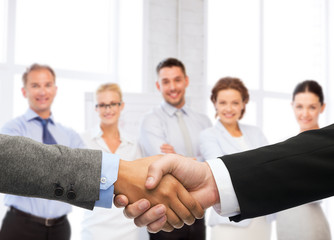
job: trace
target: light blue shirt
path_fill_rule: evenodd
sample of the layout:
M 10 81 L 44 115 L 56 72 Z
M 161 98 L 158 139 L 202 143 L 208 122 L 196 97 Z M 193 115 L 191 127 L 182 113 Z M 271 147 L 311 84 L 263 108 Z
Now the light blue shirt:
M 175 113 L 178 109 L 163 101 L 159 107 L 155 108 L 143 117 L 141 124 L 139 142 L 142 152 L 144 156 L 150 156 L 160 154 L 162 154 L 160 147 L 163 144 L 168 144 L 174 147 L 175 152 L 182 155 L 187 155 L 184 139 Z M 185 105 L 181 110 L 183 113 L 183 118 L 189 133 L 191 140 L 192 148 L 195 156 L 199 161 L 203 161 L 199 149 L 199 135 L 201 131 L 211 126 L 211 122 L 207 116 L 203 114 L 194 111 Z
M 100 187 L 100 191 L 99 200 L 95 202 L 95 206 L 100 207 L 106 208 L 110 208 L 112 207 L 112 203 L 114 190 L 114 182 L 116 182 L 118 176 L 119 162 L 120 158 L 118 154 L 112 154 L 104 152 L 103 151 L 102 158 L 101 174 Z
M 69 213 L 71 210 L 71 205 L 58 201 L 48 200 L 37 198 L 32 198 L 10 195 L 5 195 L 5 204 L 8 206 L 12 206 L 22 211 L 27 212 L 39 217 L 48 218 L 56 218 Z M 42 142 L 42 123 L 35 119 L 38 115 L 32 110 L 29 108 L 25 114 L 12 120 L 4 125 L 1 131 L 1 133 L 14 136 L 23 136 L 28 137 L 38 142 Z M 100 186 L 100 200 L 96 202 L 96 206 L 111 207 L 113 192 L 113 184 L 117 178 L 119 158 L 117 155 L 103 154 L 101 179 Z M 71 129 L 54 122 L 52 114 L 48 125 L 48 129 L 53 136 L 57 143 L 66 146 L 73 148 L 85 148 L 85 146 L 79 135 Z

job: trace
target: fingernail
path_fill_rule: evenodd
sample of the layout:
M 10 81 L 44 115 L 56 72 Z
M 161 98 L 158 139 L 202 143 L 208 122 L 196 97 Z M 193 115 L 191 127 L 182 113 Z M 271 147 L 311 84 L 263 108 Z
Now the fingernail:
M 152 177 L 148 177 L 146 181 L 147 186 L 148 185 L 152 185 L 154 180 L 154 178 Z
M 159 206 L 156 208 L 156 212 L 158 215 L 165 214 L 165 208 L 163 206 Z
M 124 206 L 125 204 L 125 203 L 122 198 L 119 198 L 116 200 L 119 205 Z
M 149 207 L 149 203 L 146 201 L 141 201 L 138 206 L 139 209 L 141 210 L 145 210 Z

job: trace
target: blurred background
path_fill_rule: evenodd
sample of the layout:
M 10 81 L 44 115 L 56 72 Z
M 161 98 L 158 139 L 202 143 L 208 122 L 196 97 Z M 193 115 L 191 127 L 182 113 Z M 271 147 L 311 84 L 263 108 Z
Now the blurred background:
M 0 126 L 11 119 L 24 113 L 27 108 L 27 101 L 23 97 L 21 91 L 22 84 L 21 77 L 26 67 L 34 63 L 48 64 L 56 71 L 58 91 L 52 110 L 58 121 L 80 133 L 91 126 L 92 110 L 92 93 L 103 82 L 118 82 L 129 101 L 128 111 L 134 110 L 138 99 L 146 99 L 140 103 L 153 105 L 151 99 L 158 105 L 160 96 L 155 87 L 156 76 L 155 67 L 161 59 L 174 56 L 185 63 L 190 80 L 190 85 L 187 90 L 187 97 L 192 107 L 206 114 L 214 121 L 214 110 L 209 98 L 211 88 L 219 78 L 227 76 L 239 77 L 250 90 L 250 100 L 245 117 L 242 122 L 259 126 L 264 132 L 271 144 L 298 133 L 299 129 L 290 106 L 292 91 L 297 83 L 307 79 L 316 80 L 322 85 L 327 106 L 320 120 L 321 126 L 325 126 L 334 122 L 333 98 L 334 86 L 333 76 L 334 70 L 334 2 L 329 0 L 137 0 L 28 0 L 0 0 Z M 326 200 L 324 207 L 330 221 L 333 233 L 334 225 L 333 204 Z M 6 208 L 0 203 L 4 213 Z

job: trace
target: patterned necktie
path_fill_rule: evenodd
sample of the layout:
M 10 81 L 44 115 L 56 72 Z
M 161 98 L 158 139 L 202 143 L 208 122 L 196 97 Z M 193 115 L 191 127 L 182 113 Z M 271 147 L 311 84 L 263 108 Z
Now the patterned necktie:
M 52 135 L 49 131 L 47 127 L 49 120 L 50 119 L 43 119 L 39 117 L 35 118 L 40 122 L 41 122 L 43 129 L 43 135 L 42 137 L 43 143 L 48 144 L 57 144 L 57 143 Z
M 188 129 L 187 128 L 183 118 L 183 114 L 181 110 L 177 110 L 175 113 L 178 120 L 178 122 L 181 132 L 183 136 L 186 149 L 187 155 L 189 157 L 193 157 L 192 143 L 191 140 Z

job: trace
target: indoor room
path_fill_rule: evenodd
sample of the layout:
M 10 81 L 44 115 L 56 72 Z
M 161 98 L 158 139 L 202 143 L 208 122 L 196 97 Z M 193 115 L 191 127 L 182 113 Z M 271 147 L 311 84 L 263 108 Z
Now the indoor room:
M 334 3 L 330 0 L 115 0 L 57 0 L 0 0 L 0 124 L 1 134 L 20 135 L 6 130 L 9 122 L 27 113 L 28 108 L 34 111 L 23 75 L 33 64 L 48 65 L 54 72 L 54 99 L 52 103 L 52 120 L 60 123 L 83 140 L 83 144 L 71 145 L 74 141 L 69 140 L 69 148 L 90 148 L 85 139 L 87 132 L 103 123 L 102 111 L 119 109 L 116 125 L 119 141 L 112 153 L 125 141 L 121 136 L 130 136 L 131 141 L 138 143 L 138 154 L 130 155 L 128 161 L 152 155 L 170 153 L 187 155 L 171 143 L 176 135 L 167 136 L 166 146 L 157 152 L 144 149 L 142 141 L 145 118 L 153 119 L 152 110 L 161 108 L 175 96 L 164 90 L 164 79 L 159 64 L 170 58 L 178 60 L 184 64 L 185 85 L 182 94 L 182 105 L 203 116 L 201 131 L 194 126 L 201 116 L 185 123 L 191 128 L 190 135 L 197 131 L 196 140 L 193 136 L 191 154 L 201 162 L 213 158 L 203 153 L 200 142 L 204 129 L 230 123 L 219 110 L 218 94 L 214 99 L 212 90 L 220 80 L 232 79 L 247 90 L 249 97 L 244 98 L 241 90 L 234 89 L 241 97 L 242 113 L 234 122 L 237 126 L 254 126 L 265 139 L 260 145 L 249 144 L 242 150 L 248 150 L 283 141 L 307 130 L 322 128 L 334 123 L 334 99 L 331 95 L 334 91 Z M 280 216 L 272 214 L 264 217 L 267 237 L 234 237 L 229 239 L 266 239 L 270 240 L 299 239 L 323 239 L 318 238 L 300 238 L 299 233 L 308 234 L 309 227 L 304 231 L 300 226 L 307 217 L 298 214 L 299 221 L 290 230 L 295 238 L 288 238 L 289 233 L 282 231 L 277 222 Z M 307 118 L 315 118 L 316 124 L 308 129 L 302 127 L 301 108 L 306 106 L 314 112 L 317 105 L 307 106 L 298 102 L 300 94 L 312 92 L 308 86 L 305 91 L 298 90 L 299 84 L 309 80 L 321 89 L 323 99 L 315 93 L 320 109 L 316 116 L 309 112 Z M 71 227 L 71 239 L 102 239 L 85 233 L 83 221 L 87 216 L 86 210 L 73 206 L 68 216 Z M 328 232 L 324 239 L 330 239 L 334 231 L 334 199 L 327 198 L 310 204 L 316 204 Z M 219 233 L 212 231 L 215 225 L 230 225 L 227 217 L 223 223 L 216 219 L 214 224 L 210 220 L 214 211 L 211 207 L 206 212 L 204 223 L 206 239 L 219 239 Z M 106 91 L 99 88 L 108 83 L 116 84 L 121 92 L 119 101 L 100 102 L 98 95 Z M 5 195 L 0 195 L 0 218 L 2 222 L 11 204 L 5 203 Z M 133 240 L 152 239 L 145 228 L 141 228 Z M 110 237 L 106 227 L 98 232 L 108 239 L 118 239 Z M 240 152 L 234 149 L 216 153 L 222 155 Z M 229 231 L 237 231 L 239 227 L 231 224 Z M 236 137 L 246 135 L 240 127 Z M 153 135 L 167 135 L 159 129 Z M 145 126 L 149 128 L 157 123 L 152 121 Z M 176 131 L 186 138 L 182 129 Z

